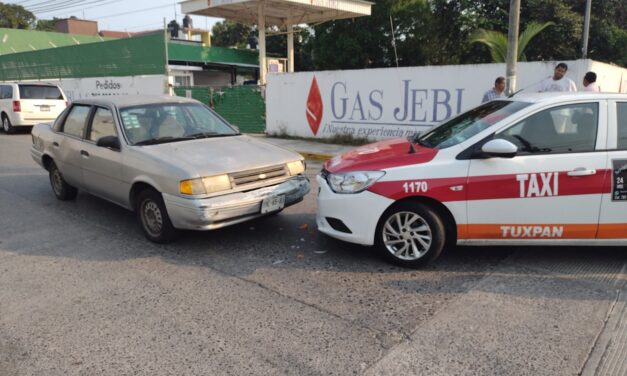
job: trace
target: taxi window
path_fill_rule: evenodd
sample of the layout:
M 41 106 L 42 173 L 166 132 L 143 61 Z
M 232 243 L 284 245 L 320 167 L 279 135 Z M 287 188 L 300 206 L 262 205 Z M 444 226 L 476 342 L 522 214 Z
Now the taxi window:
M 421 135 L 414 138 L 414 142 L 423 146 L 441 149 L 453 146 L 463 142 L 478 134 L 496 123 L 529 106 L 529 103 L 513 101 L 497 101 L 499 100 L 486 103 L 464 113 L 444 123 Z
M 87 118 L 89 114 L 91 107 L 83 105 L 74 105 L 70 111 L 65 121 L 62 132 L 73 136 L 82 137 L 87 122 Z
M 97 141 L 99 138 L 107 136 L 116 136 L 115 127 L 113 116 L 110 110 L 103 108 L 98 108 L 95 113 L 93 118 L 92 123 L 89 139 L 92 141 Z
M 495 137 L 508 140 L 517 146 L 520 154 L 546 154 L 588 152 L 595 150 L 598 124 L 598 103 L 580 103 L 555 107 L 539 112 L 528 117 L 500 133 Z
M 618 141 L 618 149 L 627 149 L 627 102 L 618 102 L 617 105 L 617 119 Z

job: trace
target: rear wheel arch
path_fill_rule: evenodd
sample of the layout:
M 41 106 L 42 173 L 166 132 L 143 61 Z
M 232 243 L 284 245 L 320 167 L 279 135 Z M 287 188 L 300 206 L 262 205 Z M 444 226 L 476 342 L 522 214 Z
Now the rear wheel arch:
M 396 201 L 389 206 L 387 210 L 397 205 L 407 202 L 417 202 L 428 206 L 436 212 L 442 221 L 444 225 L 446 233 L 445 248 L 455 246 L 457 241 L 457 224 L 453 215 L 447 207 L 441 202 L 432 198 L 423 196 L 411 196 Z M 383 219 L 379 218 L 379 223 Z

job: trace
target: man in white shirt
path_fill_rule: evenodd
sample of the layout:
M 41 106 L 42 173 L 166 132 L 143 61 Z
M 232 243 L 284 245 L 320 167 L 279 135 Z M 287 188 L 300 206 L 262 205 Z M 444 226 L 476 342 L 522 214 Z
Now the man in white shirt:
M 503 77 L 498 77 L 495 81 L 494 87 L 486 92 L 483 97 L 481 103 L 483 103 L 491 101 L 495 99 L 501 98 L 503 96 L 503 92 L 505 88 L 505 78 Z
M 540 87 L 540 92 L 576 92 L 577 90 L 576 85 L 570 78 L 564 77 L 568 69 L 568 65 L 562 62 L 558 64 L 555 68 L 553 76 L 550 76 L 541 82 Z
M 600 88 L 596 82 L 597 76 L 594 72 L 591 71 L 586 73 L 583 79 L 583 87 L 584 85 L 583 91 L 600 92 Z

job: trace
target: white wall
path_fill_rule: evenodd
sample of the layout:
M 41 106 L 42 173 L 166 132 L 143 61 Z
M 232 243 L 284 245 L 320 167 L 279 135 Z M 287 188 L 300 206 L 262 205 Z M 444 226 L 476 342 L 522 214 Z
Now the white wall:
M 273 74 L 269 75 L 266 96 L 267 132 L 271 134 L 284 133 L 297 136 L 324 138 L 339 133 L 349 133 L 356 137 L 368 137 L 372 139 L 382 139 L 408 135 L 425 130 L 442 121 L 479 104 L 484 93 L 493 86 L 496 77 L 505 75 L 505 64 L 482 64 L 478 65 L 435 66 Z M 622 73 L 627 79 L 627 69 L 619 68 L 586 60 L 566 61 L 569 67 L 568 75 L 581 90 L 583 75 L 592 68 L 600 70 L 599 84 L 606 90 L 616 87 L 605 83 L 616 82 Z M 537 91 L 539 82 L 552 74 L 556 62 L 518 63 L 517 88 L 527 91 Z M 316 94 L 312 90 L 314 76 L 317 83 L 322 106 L 322 115 L 318 120 L 313 106 L 308 107 L 308 97 L 315 103 Z M 627 86 L 623 85 L 622 91 L 627 91 Z

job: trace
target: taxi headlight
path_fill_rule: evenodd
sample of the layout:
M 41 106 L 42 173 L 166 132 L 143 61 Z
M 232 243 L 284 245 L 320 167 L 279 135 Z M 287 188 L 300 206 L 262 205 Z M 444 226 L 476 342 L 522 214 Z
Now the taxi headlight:
M 336 193 L 349 194 L 362 192 L 386 174 L 382 171 L 357 171 L 355 172 L 341 173 L 328 175 L 327 181 L 331 189 Z
M 293 176 L 303 173 L 305 170 L 305 165 L 303 161 L 299 160 L 300 161 L 295 161 L 287 163 L 287 165 L 290 175 Z
M 208 177 L 185 180 L 180 182 L 180 193 L 188 195 L 194 195 L 209 194 L 222 191 L 231 190 L 231 183 L 228 175 L 224 174 L 225 175 L 219 175 Z

